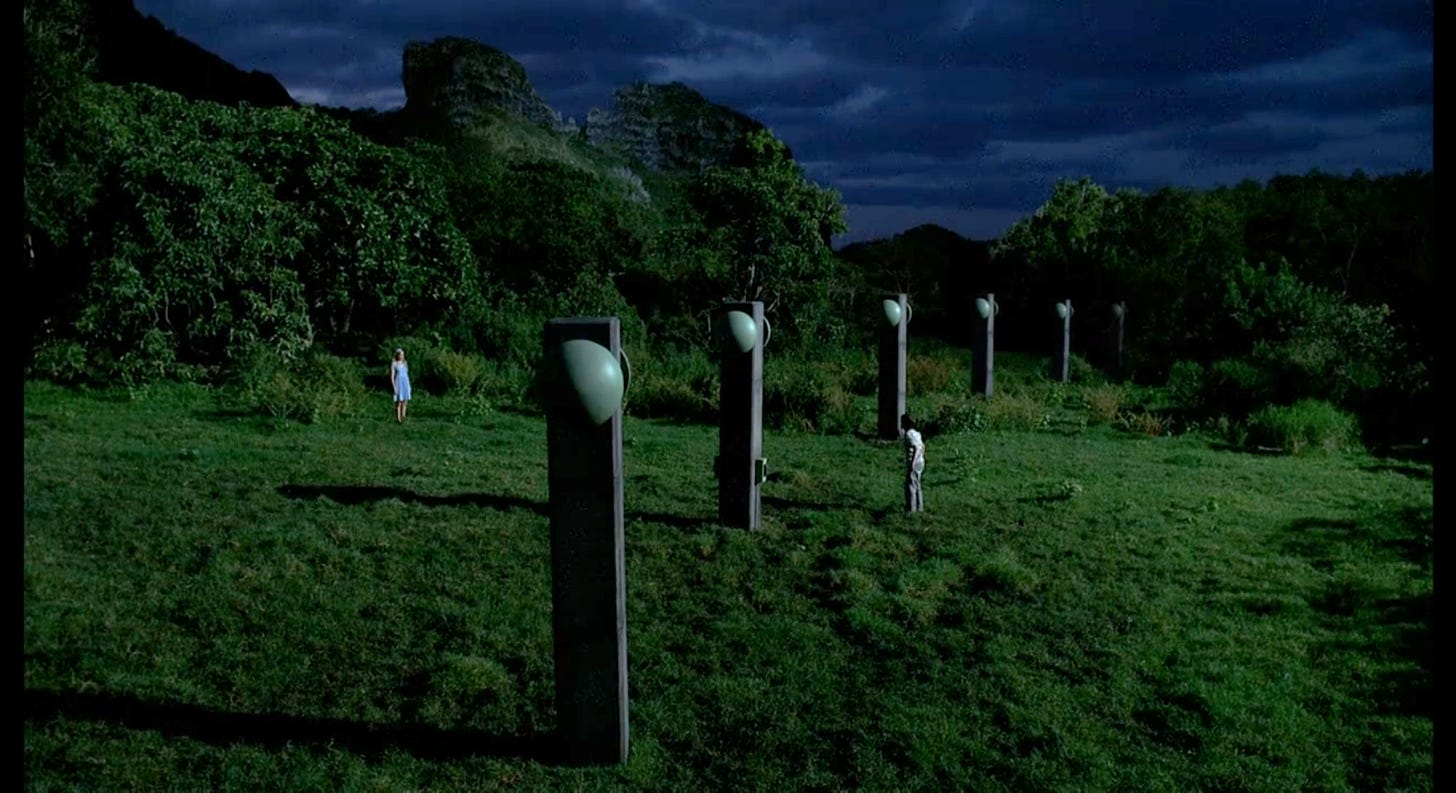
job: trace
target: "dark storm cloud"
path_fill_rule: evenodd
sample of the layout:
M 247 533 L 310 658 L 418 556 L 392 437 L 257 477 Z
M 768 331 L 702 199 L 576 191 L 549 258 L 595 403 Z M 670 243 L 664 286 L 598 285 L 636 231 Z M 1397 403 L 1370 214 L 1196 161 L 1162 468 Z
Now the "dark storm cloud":
M 886 223 L 938 222 L 984 239 L 1044 202 L 1056 180 L 1088 175 L 1109 187 L 1211 186 L 1317 168 L 1339 172 L 1430 168 L 1433 106 L 1431 4 L 1422 0 L 1269 0 L 1238 4 L 1125 0 L 934 0 L 927 2 L 704 0 L 557 0 L 483 3 L 243 0 L 138 0 L 138 9 L 243 68 L 272 72 L 300 101 L 382 107 L 402 104 L 401 53 L 407 41 L 461 35 L 501 49 L 521 62 L 536 89 L 561 113 L 581 119 L 591 107 L 607 107 L 614 90 L 636 80 L 684 82 L 714 101 L 756 117 L 787 142 L 812 179 L 841 190 L 857 235 L 895 233 Z

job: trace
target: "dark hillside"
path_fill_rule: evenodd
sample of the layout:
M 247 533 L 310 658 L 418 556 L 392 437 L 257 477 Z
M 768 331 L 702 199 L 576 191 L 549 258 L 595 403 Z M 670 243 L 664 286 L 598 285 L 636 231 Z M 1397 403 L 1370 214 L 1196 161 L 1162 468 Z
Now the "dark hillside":
M 293 106 L 298 105 L 274 76 L 258 71 L 244 71 L 166 28 L 160 20 L 137 12 L 132 0 L 88 0 L 94 26 L 92 33 L 97 52 L 97 78 L 115 84 L 144 83 L 196 100 L 207 100 L 229 105 L 244 103 L 262 107 Z

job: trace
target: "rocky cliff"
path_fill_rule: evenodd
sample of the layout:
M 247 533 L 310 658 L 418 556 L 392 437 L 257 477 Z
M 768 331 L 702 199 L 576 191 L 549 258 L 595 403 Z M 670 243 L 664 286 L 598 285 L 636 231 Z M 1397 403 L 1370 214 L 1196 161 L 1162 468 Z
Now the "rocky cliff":
M 589 143 L 631 158 L 654 171 L 695 171 L 726 162 L 745 133 L 764 126 L 748 116 L 712 102 L 682 83 L 660 84 L 637 83 L 616 91 L 611 110 L 591 110 L 582 131 Z M 460 130 L 474 125 L 481 111 L 492 108 L 559 132 L 578 132 L 574 123 L 567 123 L 535 92 L 522 65 L 500 50 L 464 38 L 448 37 L 429 42 L 410 42 L 404 51 L 403 78 L 407 101 L 404 114 L 415 122 L 430 118 Z
M 561 117 L 536 93 L 520 63 L 498 49 L 465 38 L 447 37 L 428 42 L 408 42 L 403 55 L 403 85 L 406 95 L 405 114 L 419 118 L 433 118 L 457 127 L 469 127 L 482 109 L 493 108 L 552 129 L 562 129 Z
M 408 136 L 432 136 L 447 129 L 466 130 L 485 122 L 485 115 L 505 113 L 557 133 L 582 134 L 592 145 L 635 160 L 649 170 L 694 172 L 728 162 L 743 135 L 764 125 L 742 113 L 712 102 L 684 84 L 637 83 L 616 91 L 611 110 L 592 110 L 583 129 L 563 119 L 535 90 L 521 64 L 499 49 L 462 37 L 446 37 L 427 42 L 409 42 L 403 51 L 402 78 L 407 103 L 401 111 L 384 113 L 325 108 L 373 139 L 391 143 Z M 165 28 L 161 22 L 136 10 L 132 0 L 87 0 L 95 28 L 101 79 L 115 83 L 143 82 L 191 98 L 233 104 L 244 102 L 259 106 L 294 106 L 298 105 L 275 77 L 258 71 L 246 72 Z
M 680 83 L 660 84 L 638 83 L 617 90 L 611 111 L 592 110 L 585 122 L 586 139 L 595 145 L 615 150 L 638 161 L 652 171 L 696 171 L 727 162 L 737 144 L 746 132 L 764 128 L 761 123 L 730 108 L 713 103 L 694 90 Z

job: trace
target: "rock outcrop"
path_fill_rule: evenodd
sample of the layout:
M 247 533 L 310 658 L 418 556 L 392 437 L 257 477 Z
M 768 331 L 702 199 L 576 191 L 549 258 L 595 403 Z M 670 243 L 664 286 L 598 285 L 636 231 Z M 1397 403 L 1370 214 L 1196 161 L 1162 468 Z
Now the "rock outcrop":
M 611 111 L 592 110 L 585 122 L 585 136 L 591 143 L 629 156 L 654 171 L 698 171 L 727 162 L 744 134 L 764 127 L 761 123 L 728 107 L 712 103 L 696 91 L 680 83 L 658 84 L 637 83 L 617 90 Z
M 410 116 L 440 120 L 456 127 L 468 127 L 474 124 L 481 109 L 491 108 L 520 117 L 553 130 L 563 129 L 561 118 L 534 90 L 521 64 L 500 50 L 465 38 L 445 37 L 429 42 L 409 42 L 405 48 L 403 58 L 403 85 L 406 96 L 405 113 Z
M 694 172 L 729 162 L 744 134 L 764 127 L 749 116 L 712 102 L 684 84 L 634 83 L 615 92 L 611 110 L 592 109 L 583 128 L 566 121 L 536 92 L 520 63 L 499 49 L 463 37 L 442 37 L 431 42 L 408 42 L 403 53 L 402 76 L 407 105 L 399 111 L 380 113 L 333 108 L 324 111 L 344 119 L 362 133 L 382 142 L 472 128 L 493 112 L 512 115 L 557 133 L 582 135 L 591 144 L 630 159 L 653 171 Z M 298 104 L 275 77 L 258 71 L 245 72 L 137 11 L 132 0 L 84 0 L 89 6 L 98 45 L 100 79 L 115 83 L 143 82 L 193 99 L 235 104 L 246 102 L 256 106 L 294 106 Z

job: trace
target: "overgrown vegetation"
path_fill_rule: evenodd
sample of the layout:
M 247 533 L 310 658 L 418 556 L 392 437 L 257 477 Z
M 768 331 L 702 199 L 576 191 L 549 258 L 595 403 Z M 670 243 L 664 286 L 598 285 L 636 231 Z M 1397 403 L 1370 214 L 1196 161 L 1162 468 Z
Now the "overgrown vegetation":
M 1042 353 L 1052 300 L 1071 298 L 1077 309 L 1071 379 L 1084 387 L 1106 380 L 1110 301 L 1129 302 L 1128 359 L 1133 382 L 1169 388 L 1167 402 L 1130 413 L 1101 390 L 1095 419 L 1152 431 L 1169 422 L 1240 422 L 1262 409 L 1317 398 L 1357 417 L 1362 437 L 1378 443 L 1429 438 L 1433 403 L 1429 358 L 1431 174 L 1285 177 L 1210 191 L 1109 192 L 1087 180 L 1058 183 L 1047 204 L 989 248 L 925 228 L 834 256 L 827 240 L 845 226 L 838 196 L 807 181 L 782 142 L 763 129 L 748 135 L 728 160 L 701 173 L 647 173 L 610 152 L 496 111 L 465 131 L 392 122 L 376 114 L 222 106 L 138 85 L 119 87 L 95 81 L 86 0 L 25 4 L 26 374 L 63 383 L 144 385 L 162 380 L 237 382 L 265 355 L 301 378 L 307 361 L 339 356 L 372 372 L 384 339 L 406 339 L 427 393 L 456 392 L 526 409 L 544 320 L 553 316 L 616 315 L 640 378 L 627 410 L 690 421 L 711 417 L 717 396 L 706 319 L 718 299 L 762 299 L 776 329 L 765 388 L 770 425 L 852 433 L 865 422 L 850 399 L 874 389 L 866 321 L 881 288 L 911 292 L 917 341 L 966 342 L 965 300 L 977 289 L 995 290 L 1007 310 L 996 320 L 999 347 Z M 1006 397 L 973 408 L 961 387 L 965 361 L 931 343 L 909 360 L 910 393 L 937 399 L 926 417 L 947 427 L 1046 424 L 1017 382 L 1002 379 Z M 288 410 L 320 420 L 344 411 Z

